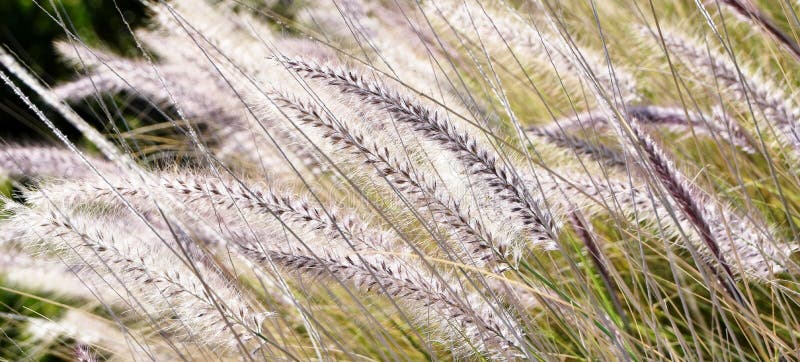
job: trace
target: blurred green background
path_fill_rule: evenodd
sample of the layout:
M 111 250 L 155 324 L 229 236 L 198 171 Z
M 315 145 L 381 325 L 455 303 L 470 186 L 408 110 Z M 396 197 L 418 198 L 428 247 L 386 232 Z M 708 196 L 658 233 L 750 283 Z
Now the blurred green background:
M 62 61 L 55 52 L 53 45 L 54 41 L 67 39 L 67 30 L 76 34 L 90 45 L 102 45 L 114 51 L 126 54 L 135 53 L 135 44 L 125 24 L 126 20 L 133 29 L 146 24 L 146 10 L 140 0 L 0 0 L 0 45 L 14 54 L 47 84 L 51 85 L 60 80 L 68 79 L 75 76 L 75 71 Z M 11 142 L 33 142 L 52 139 L 51 135 L 19 99 L 3 86 L 0 90 L 0 141 Z M 49 114 L 69 135 L 75 135 L 74 131 L 58 119 L 57 115 Z

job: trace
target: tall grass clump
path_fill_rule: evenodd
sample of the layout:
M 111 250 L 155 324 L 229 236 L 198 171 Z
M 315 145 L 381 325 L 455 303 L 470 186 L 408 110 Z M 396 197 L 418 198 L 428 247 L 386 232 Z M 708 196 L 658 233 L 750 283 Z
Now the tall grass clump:
M 0 221 L 0 322 L 7 342 L 0 342 L 1 359 L 147 360 L 797 360 L 800 349 L 800 289 L 797 257 L 800 216 L 800 109 L 794 95 L 798 82 L 797 3 L 745 1 L 420 1 L 335 0 L 330 2 L 142 0 L 149 13 L 147 27 L 128 27 L 124 11 L 118 12 L 138 55 L 125 56 L 78 35 L 58 7 L 39 6 L 65 33 L 53 46 L 76 75 L 65 81 L 45 82 L 32 72 L 10 44 L 0 49 L 0 76 L 7 93 L 27 109 L 21 118 L 52 136 L 49 142 L 10 137 L 0 143 L 0 180 L 4 183 Z

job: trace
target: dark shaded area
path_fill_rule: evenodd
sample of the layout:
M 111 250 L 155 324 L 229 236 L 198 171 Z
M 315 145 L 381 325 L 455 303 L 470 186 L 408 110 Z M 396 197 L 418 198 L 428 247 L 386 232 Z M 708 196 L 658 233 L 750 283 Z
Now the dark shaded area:
M 135 44 L 125 24 L 126 20 L 133 29 L 142 26 L 146 20 L 146 10 L 141 1 L 137 0 L 1 0 L 0 8 L 0 45 L 14 54 L 46 83 L 52 85 L 55 81 L 67 79 L 75 75 L 75 70 L 71 68 L 59 58 L 53 46 L 54 41 L 67 39 L 66 31 L 59 22 L 63 22 L 65 27 L 91 45 L 100 45 L 123 54 L 135 54 Z M 0 140 L 10 142 L 28 142 L 52 139 L 52 135 L 27 107 L 3 84 L 0 88 Z M 44 109 L 47 115 L 63 130 L 71 137 L 78 134 L 55 114 Z M 98 125 L 100 129 L 106 128 Z

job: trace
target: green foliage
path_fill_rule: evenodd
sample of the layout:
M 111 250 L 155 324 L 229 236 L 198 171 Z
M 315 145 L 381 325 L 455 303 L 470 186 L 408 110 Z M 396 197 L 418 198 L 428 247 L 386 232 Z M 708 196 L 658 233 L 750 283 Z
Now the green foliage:
M 33 318 L 37 320 L 56 320 L 63 313 L 63 309 L 51 301 L 39 295 L 30 295 L 24 291 L 8 287 L 4 280 L 0 277 L 0 317 L 0 330 L 3 334 L 0 338 L 0 359 L 13 360 L 37 360 L 42 361 L 65 360 L 52 354 L 52 347 L 38 343 L 39 341 L 31 340 L 31 333 L 26 318 Z

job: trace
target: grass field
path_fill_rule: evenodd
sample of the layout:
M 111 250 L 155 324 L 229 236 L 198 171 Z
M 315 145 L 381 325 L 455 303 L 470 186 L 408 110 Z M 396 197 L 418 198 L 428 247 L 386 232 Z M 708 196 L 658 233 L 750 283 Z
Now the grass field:
M 0 6 L 0 40 L 1 116 L 0 174 L 0 360 L 643 360 L 800 361 L 800 286 L 797 281 L 800 226 L 800 112 L 796 95 L 800 65 L 800 3 L 791 1 L 711 0 L 422 1 L 342 0 L 314 1 L 11 2 Z

